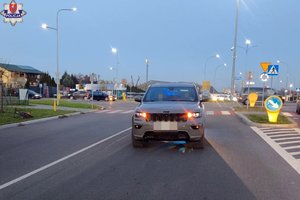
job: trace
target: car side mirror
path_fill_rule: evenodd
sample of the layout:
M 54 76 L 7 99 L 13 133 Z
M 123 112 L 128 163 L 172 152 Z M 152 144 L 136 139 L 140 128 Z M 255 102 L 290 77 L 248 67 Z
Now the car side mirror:
M 137 102 L 141 102 L 142 98 L 140 97 L 136 97 L 133 99 Z

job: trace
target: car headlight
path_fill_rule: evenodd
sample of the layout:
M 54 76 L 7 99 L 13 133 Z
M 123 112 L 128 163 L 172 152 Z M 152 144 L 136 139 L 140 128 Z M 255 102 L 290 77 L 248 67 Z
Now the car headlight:
M 189 112 L 188 111 L 187 116 L 189 119 L 192 118 L 199 118 L 201 116 L 199 112 Z
M 135 115 L 136 117 L 141 118 L 147 119 L 148 114 L 144 112 L 136 112 Z

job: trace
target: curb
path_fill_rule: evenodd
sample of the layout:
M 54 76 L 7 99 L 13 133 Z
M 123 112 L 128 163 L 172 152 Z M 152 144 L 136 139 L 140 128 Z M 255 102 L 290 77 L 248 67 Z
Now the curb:
M 244 114 L 245 113 L 239 112 L 235 112 L 238 117 L 245 123 L 250 126 L 255 126 L 261 128 L 294 128 L 298 127 L 298 124 L 293 120 L 288 117 L 287 116 L 288 120 L 292 123 L 290 124 L 265 124 L 257 123 L 253 122 L 247 118 Z
M 75 115 L 85 114 L 93 112 L 95 112 L 98 110 L 92 110 L 90 111 L 82 112 L 77 112 L 61 115 L 50 117 L 38 119 L 32 120 L 21 122 L 9 124 L 0 126 L 0 130 L 4 130 L 3 129 L 15 127 L 28 125 L 36 123 L 48 121 L 56 119 L 61 119 L 66 117 L 77 116 Z

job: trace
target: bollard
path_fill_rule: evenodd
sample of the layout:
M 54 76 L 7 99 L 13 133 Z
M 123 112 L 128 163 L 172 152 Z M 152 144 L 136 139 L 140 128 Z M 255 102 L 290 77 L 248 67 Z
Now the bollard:
M 54 99 L 53 104 L 53 109 L 55 113 L 56 111 L 56 99 Z

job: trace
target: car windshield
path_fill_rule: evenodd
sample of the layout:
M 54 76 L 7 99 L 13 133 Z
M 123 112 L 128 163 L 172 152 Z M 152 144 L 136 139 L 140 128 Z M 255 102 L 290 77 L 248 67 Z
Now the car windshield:
M 195 89 L 192 87 L 150 87 L 147 92 L 143 100 L 145 102 L 164 101 L 184 101 L 193 102 L 198 101 L 197 95 Z

